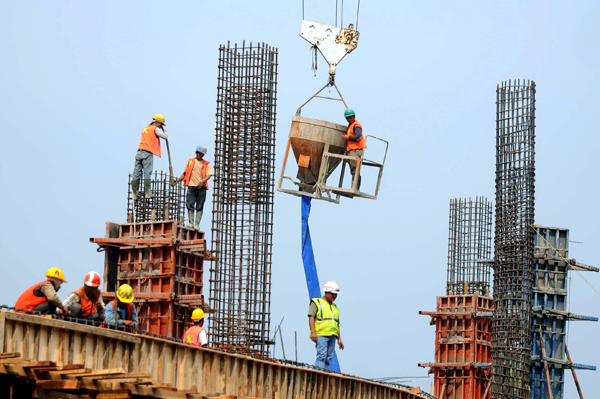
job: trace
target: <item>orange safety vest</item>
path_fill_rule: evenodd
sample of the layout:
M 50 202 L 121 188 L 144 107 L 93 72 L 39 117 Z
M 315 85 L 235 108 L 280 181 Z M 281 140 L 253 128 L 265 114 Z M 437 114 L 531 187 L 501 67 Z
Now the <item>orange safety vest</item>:
M 96 305 L 98 301 L 100 293 L 98 289 L 96 289 L 96 295 L 92 298 L 90 298 L 85 294 L 84 287 L 80 287 L 80 288 L 72 292 L 79 296 L 80 300 L 80 304 L 82 308 L 82 317 L 87 317 L 93 314 L 98 310 Z
M 32 286 L 25 290 L 18 299 L 14 307 L 17 308 L 29 310 L 33 310 L 37 306 L 46 302 L 48 302 L 48 300 L 41 290 L 41 286 L 47 284 L 53 284 L 48 279 L 47 281 L 43 281 Z
M 192 158 L 188 160 L 187 166 L 184 178 L 184 186 L 188 186 L 191 178 L 191 174 L 194 166 L 196 158 Z M 208 166 L 209 162 L 208 161 L 203 159 L 202 162 L 202 179 L 206 178 L 206 173 Z M 208 183 L 206 180 L 205 185 L 205 186 L 208 191 L 209 188 Z
M 184 334 L 183 342 L 189 344 L 199 347 L 201 347 L 201 344 L 198 339 L 199 334 L 203 331 L 205 331 L 203 327 L 192 325 Z
M 362 149 L 366 148 L 366 144 L 365 140 L 364 129 L 361 136 L 361 138 L 357 141 L 352 141 L 348 139 L 347 142 L 347 151 Z M 362 125 L 357 121 L 355 120 L 352 124 L 348 126 L 347 133 L 345 133 L 349 136 L 354 136 L 354 127 L 357 126 L 361 128 L 362 130 Z
M 141 141 L 138 147 L 138 150 L 145 150 L 161 158 L 160 138 L 155 134 L 156 125 L 148 125 L 142 132 L 141 137 Z

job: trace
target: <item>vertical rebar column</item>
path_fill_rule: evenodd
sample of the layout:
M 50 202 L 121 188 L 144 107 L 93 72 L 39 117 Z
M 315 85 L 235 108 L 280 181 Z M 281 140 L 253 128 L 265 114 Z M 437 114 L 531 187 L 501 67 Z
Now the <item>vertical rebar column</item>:
M 488 296 L 490 292 L 490 265 L 482 260 L 491 258 L 492 214 L 492 203 L 483 197 L 476 197 L 475 202 L 471 199 L 450 199 L 450 206 L 448 257 L 447 295 L 472 294 L 477 293 L 481 295 Z
M 154 198 L 145 198 L 145 191 L 141 190 L 138 198 L 134 203 L 131 188 L 131 173 L 129 177 L 127 204 L 127 218 L 128 222 L 134 222 L 133 217 L 135 213 L 135 223 L 153 221 L 152 216 L 154 210 L 154 221 L 171 220 L 177 221 L 184 216 L 185 206 L 185 193 L 182 185 L 171 186 L 170 181 L 170 176 L 165 172 L 154 171 L 154 173 L 151 177 L 151 189 L 154 195 Z
M 277 68 L 278 50 L 263 44 L 246 46 L 245 41 L 241 47 L 220 46 L 216 123 L 214 192 L 213 198 L 212 251 L 216 259 L 210 274 L 210 305 L 215 309 L 210 318 L 211 326 L 209 330 L 213 344 L 223 349 L 257 355 L 267 355 L 269 342 L 274 189 Z
M 491 398 L 529 398 L 532 310 L 532 295 L 534 260 L 534 245 L 535 231 L 530 227 L 534 222 L 535 166 L 534 162 L 535 148 L 535 85 L 534 81 L 516 80 L 501 83 L 497 89 L 496 166 L 496 196 L 494 274 L 494 303 L 492 331 L 493 348 L 492 353 L 492 373 L 493 383 Z

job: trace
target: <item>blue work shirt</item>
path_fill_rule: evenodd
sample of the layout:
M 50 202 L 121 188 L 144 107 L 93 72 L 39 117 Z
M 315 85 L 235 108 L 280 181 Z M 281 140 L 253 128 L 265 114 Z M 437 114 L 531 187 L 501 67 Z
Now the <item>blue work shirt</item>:
M 126 308 L 117 306 L 118 319 L 116 321 L 115 315 L 115 311 L 111 302 L 105 307 L 105 320 L 108 325 L 116 325 L 123 326 L 123 320 L 127 320 L 126 317 Z M 138 323 L 137 313 L 135 305 L 133 305 L 131 317 L 131 321 L 135 323 L 136 328 Z

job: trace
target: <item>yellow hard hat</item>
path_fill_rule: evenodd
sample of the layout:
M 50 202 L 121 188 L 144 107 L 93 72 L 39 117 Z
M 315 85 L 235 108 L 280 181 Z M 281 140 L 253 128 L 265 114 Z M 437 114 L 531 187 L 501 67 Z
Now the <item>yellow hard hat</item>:
M 160 114 L 156 114 L 155 116 L 154 114 L 153 120 L 160 122 L 164 125 L 166 126 L 165 119 L 164 115 Z
M 117 291 L 116 295 L 119 300 L 120 301 L 124 303 L 130 303 L 134 300 L 134 296 L 132 287 L 131 286 L 127 284 L 122 284 Z
M 51 277 L 56 278 L 60 280 L 64 283 L 67 283 L 67 281 L 65 280 L 63 271 L 61 269 L 54 267 L 49 269 L 48 270 L 45 276 L 47 277 Z
M 195 309 L 192 314 L 191 319 L 194 320 L 199 320 L 204 318 L 205 316 L 205 315 L 202 309 Z

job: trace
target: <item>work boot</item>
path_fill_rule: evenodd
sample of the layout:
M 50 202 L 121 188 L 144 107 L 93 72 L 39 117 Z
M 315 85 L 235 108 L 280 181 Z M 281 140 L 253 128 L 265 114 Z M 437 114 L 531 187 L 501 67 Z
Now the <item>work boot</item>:
M 139 191 L 139 187 L 140 181 L 138 180 L 133 180 L 131 183 L 133 199 L 134 201 L 137 199 Z
M 149 179 L 144 179 L 145 193 L 145 198 L 153 198 L 154 196 L 154 195 L 151 190 L 151 180 Z
M 203 215 L 203 211 L 197 211 L 196 214 L 195 224 L 194 228 L 197 230 L 201 230 L 199 228 L 199 225 Z
M 188 226 L 189 228 L 193 228 L 194 218 L 194 210 L 188 210 L 188 216 L 189 222 Z

